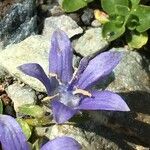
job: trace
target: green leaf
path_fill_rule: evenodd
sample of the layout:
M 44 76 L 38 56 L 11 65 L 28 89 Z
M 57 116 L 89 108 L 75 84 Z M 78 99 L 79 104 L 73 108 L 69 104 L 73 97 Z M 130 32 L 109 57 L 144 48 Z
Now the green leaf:
M 131 33 L 128 37 L 127 35 L 127 40 L 129 47 L 135 48 L 139 49 L 140 48 L 147 43 L 148 39 L 148 35 L 147 32 L 140 33 L 138 32 L 131 32 Z
M 101 4 L 104 11 L 106 11 L 109 15 L 112 14 L 116 14 L 115 9 L 116 5 L 120 5 L 128 7 L 128 4 L 129 6 L 128 0 L 101 0 Z
M 39 148 L 40 145 L 39 142 L 40 144 L 39 140 L 40 141 L 39 137 L 32 145 L 32 148 L 30 149 L 35 150 L 40 150 L 40 146 Z M 42 146 L 42 143 L 41 144 Z
M 0 100 L 0 114 L 4 113 L 3 112 L 3 104 L 1 98 Z
M 139 19 L 139 24 L 136 29 L 138 32 L 143 32 L 149 29 L 150 27 L 150 6 L 139 5 L 135 10 L 134 8 L 134 12 L 131 14 L 135 14 Z
M 29 124 L 29 125 L 34 127 L 37 126 L 43 126 L 48 125 L 55 124 L 49 116 L 43 116 L 45 117 L 37 118 L 29 118 L 24 120 Z
M 132 8 L 137 6 L 139 4 L 140 0 L 129 0 L 132 6 Z
M 79 9 L 84 7 L 87 6 L 88 3 L 94 1 L 92 0 L 63 0 L 61 6 L 62 4 L 62 8 L 63 8 L 65 12 L 73 12 L 79 10 Z
M 94 15 L 96 20 L 98 20 L 101 24 L 105 24 L 105 23 L 109 22 L 108 15 L 102 11 L 101 11 L 97 9 L 95 10 L 94 11 Z
M 89 3 L 93 1 L 94 0 L 83 0 L 88 3 Z
M 109 22 L 105 24 L 104 23 L 102 34 L 103 32 L 103 37 L 107 39 L 108 41 L 112 41 L 116 39 L 122 35 L 125 31 L 125 27 L 124 26 L 118 27 L 120 26 L 117 26 L 115 22 Z
M 113 15 L 111 16 L 110 17 L 110 22 L 114 23 L 116 26 L 116 27 L 120 27 L 119 28 L 123 26 L 124 24 L 124 22 L 126 18 L 125 16 Z
M 17 121 L 21 127 L 23 131 L 23 132 L 25 135 L 27 139 L 28 140 L 31 136 L 32 132 L 30 127 L 27 122 L 22 119 L 17 119 Z
M 130 10 L 127 6 L 117 5 L 116 4 L 115 9 L 116 14 L 118 14 L 124 16 L 128 15 L 130 11 Z
M 135 30 L 136 28 L 139 24 L 139 18 L 136 16 L 132 14 L 131 14 L 128 19 L 127 22 L 127 24 L 126 25 L 129 30 Z
M 41 106 L 35 105 L 25 104 L 27 105 L 23 105 L 19 107 L 19 113 L 20 113 L 31 116 L 37 118 L 43 117 L 45 113 L 46 112 L 42 109 L 44 108 L 39 107 Z

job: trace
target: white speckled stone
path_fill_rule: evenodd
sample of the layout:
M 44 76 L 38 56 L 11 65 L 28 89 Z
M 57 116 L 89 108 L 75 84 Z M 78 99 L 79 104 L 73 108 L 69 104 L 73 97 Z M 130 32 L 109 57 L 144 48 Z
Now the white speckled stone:
M 6 90 L 8 95 L 12 100 L 14 104 L 14 108 L 17 113 L 18 111 L 18 107 L 19 107 L 25 104 L 35 104 L 37 97 L 36 99 L 35 90 L 34 92 L 31 88 L 27 87 L 22 87 L 20 84 L 16 83 L 14 84 L 13 84 L 9 86 L 8 87 Z
M 62 16 L 53 16 L 45 19 L 43 32 L 43 36 L 50 38 L 48 37 L 50 37 L 52 32 L 57 29 L 59 28 L 60 29 L 66 32 L 66 33 L 69 37 L 70 38 L 74 36 L 75 35 L 83 33 L 83 29 L 77 25 L 77 24 L 71 17 L 64 15 L 60 15 Z
M 102 29 L 100 28 L 91 28 L 87 30 L 86 30 L 85 34 L 79 38 L 79 39 L 74 42 L 74 48 L 76 52 L 82 54 L 80 55 L 85 56 L 92 55 L 92 54 L 97 52 L 101 50 L 105 47 L 108 46 L 108 42 L 102 37 Z

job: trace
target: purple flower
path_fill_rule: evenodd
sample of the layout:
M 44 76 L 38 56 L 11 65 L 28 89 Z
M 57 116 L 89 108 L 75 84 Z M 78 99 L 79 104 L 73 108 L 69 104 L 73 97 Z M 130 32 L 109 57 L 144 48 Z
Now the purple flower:
M 81 145 L 76 141 L 72 138 L 71 137 L 61 136 L 63 137 L 58 137 L 53 140 L 52 140 L 48 142 L 44 145 L 42 146 L 41 150 L 79 150 L 81 149 Z
M 45 74 L 42 68 L 39 64 L 33 63 L 24 64 L 18 67 L 20 70 L 26 74 L 35 78 L 41 81 L 45 86 L 48 94 L 52 100 L 51 102 L 53 114 L 54 118 L 57 123 L 63 123 L 68 120 L 77 113 L 81 110 L 101 110 L 124 111 L 130 111 L 127 105 L 121 97 L 113 92 L 107 91 L 90 90 L 91 86 L 93 86 L 97 81 L 101 81 L 103 79 L 112 72 L 112 71 L 117 65 L 121 59 L 121 52 L 105 52 L 98 55 L 94 58 L 90 60 L 87 58 L 83 58 L 80 63 L 78 70 L 73 73 L 72 60 L 73 56 L 73 52 L 70 41 L 67 35 L 62 31 L 59 30 L 54 32 L 51 41 L 51 49 L 49 55 L 49 77 Z
M 0 143 L 2 147 L 3 150 L 30 150 L 30 149 L 25 136 L 23 133 L 21 128 L 15 119 L 10 116 L 6 115 L 1 115 L 0 113 Z M 40 150 L 63 150 L 61 149 L 70 150 L 79 150 L 81 149 L 81 145 L 78 142 L 71 138 L 70 137 L 62 136 L 48 142 L 40 148 L 42 149 Z
M 17 122 L 13 117 L 6 115 L 4 115 L 0 114 L 0 144 L 2 145 L 2 149 L 5 150 L 29 150 L 29 146 L 26 139 L 25 135 L 23 133 L 21 128 Z

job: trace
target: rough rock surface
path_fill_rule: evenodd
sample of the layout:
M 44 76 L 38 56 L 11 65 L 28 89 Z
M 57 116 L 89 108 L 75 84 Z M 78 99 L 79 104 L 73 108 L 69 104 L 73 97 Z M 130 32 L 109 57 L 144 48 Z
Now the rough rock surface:
M 104 39 L 102 36 L 102 29 L 100 28 L 91 28 L 87 30 L 84 35 L 79 38 L 79 39 L 74 42 L 74 48 L 76 52 L 82 54 L 80 55 L 84 56 L 93 55 L 91 54 L 96 53 L 100 51 L 101 50 L 103 50 L 107 45 L 108 47 L 108 42 L 105 40 Z
M 6 90 L 6 91 L 8 95 L 12 100 L 14 104 L 14 108 L 17 113 L 18 111 L 18 107 L 22 106 L 20 105 L 29 104 L 35 104 L 36 100 L 36 96 L 34 91 L 31 88 L 22 86 L 20 84 L 14 83 L 16 84 L 13 84 L 9 86 L 8 87 Z
M 102 26 L 101 23 L 97 20 L 93 20 L 91 24 L 92 27 L 98 27 Z
M 4 67 L 0 66 L 0 84 L 4 79 L 5 77 L 8 73 L 6 69 Z
M 93 18 L 94 18 L 94 14 L 93 9 L 86 8 L 88 9 L 85 9 L 81 17 L 82 22 L 86 25 L 90 25 Z
M 81 34 L 83 31 L 83 29 L 77 25 L 77 24 L 72 18 L 65 15 L 60 15 L 62 16 L 55 16 L 55 17 L 53 16 L 45 19 L 43 32 L 43 36 L 47 37 L 48 38 L 50 37 L 52 32 L 57 29 L 59 28 L 60 29 L 66 32 L 67 34 L 70 38 L 74 36 L 74 35 Z
M 150 71 L 149 64 L 146 59 L 146 58 L 137 52 L 124 49 L 120 49 L 120 51 L 123 51 L 123 56 L 122 60 L 119 64 L 114 71 L 115 73 L 115 80 L 111 83 L 113 84 L 109 84 L 108 89 L 114 90 L 117 92 L 123 92 L 140 91 L 150 91 L 150 76 L 149 76 Z
M 17 1 L 15 0 L 7 0 L 7 1 L 5 0 L 1 0 L 0 3 L 0 20 L 5 16 L 8 10 L 11 6 L 13 4 Z
M 38 80 L 24 74 L 16 68 L 19 66 L 25 63 L 33 62 L 38 63 L 42 66 L 46 73 L 48 74 L 48 55 L 50 44 L 49 40 L 46 38 L 40 35 L 34 35 L 36 36 L 31 36 L 26 39 L 23 41 L 17 44 L 12 45 L 7 47 L 5 50 L 1 51 L 0 56 L 0 65 L 7 69 L 10 74 L 19 78 L 25 83 L 31 86 L 32 88 L 37 90 L 38 91 L 45 91 L 45 89 L 43 85 Z M 74 64 L 78 63 L 75 61 L 77 60 L 78 62 L 78 57 L 74 57 Z
M 30 85 L 31 87 L 40 91 L 43 91 L 44 89 L 43 85 L 37 80 L 33 78 L 23 74 L 22 72 L 17 69 L 17 67 L 25 63 L 34 62 L 38 63 L 43 67 L 46 72 L 48 71 L 48 53 L 49 41 L 44 38 L 45 37 L 38 35 L 34 35 L 36 36 L 32 36 L 17 44 L 15 44 L 6 48 L 6 49 L 1 52 L 0 57 L 0 64 L 9 71 L 10 74 L 20 78 L 26 83 Z
M 150 113 L 149 108 L 150 104 L 149 83 L 149 67 L 147 62 L 148 60 L 138 53 L 133 51 L 127 51 L 122 49 L 124 56 L 120 64 L 116 68 L 110 77 L 104 82 L 97 86 L 97 88 L 103 87 L 103 89 L 107 87 L 107 89 L 112 91 L 117 92 L 126 100 L 131 110 L 129 113 L 106 112 L 101 111 L 99 112 L 90 113 L 91 118 L 89 123 L 84 123 L 79 129 L 75 127 L 75 131 L 69 131 L 69 129 L 65 130 L 68 134 L 74 134 L 78 137 L 83 137 L 80 139 L 87 139 L 82 143 L 87 143 L 95 147 L 95 150 L 104 149 L 108 150 L 113 149 L 123 149 L 121 150 L 135 149 L 138 145 L 149 146 L 150 117 L 149 116 Z M 24 63 L 31 62 L 37 62 L 43 67 L 46 72 L 48 71 L 48 49 L 49 41 L 42 36 L 32 36 L 18 44 L 15 44 L 7 48 L 0 53 L 0 64 L 8 70 L 12 74 L 18 77 L 36 90 L 43 91 L 44 89 L 43 85 L 37 80 L 25 75 L 19 71 L 16 67 Z M 52 131 L 49 138 L 52 138 L 58 134 L 58 132 L 52 134 Z M 80 128 L 82 128 L 84 132 L 83 135 L 75 134 L 81 132 L 82 133 Z M 55 126 L 53 131 L 57 131 Z M 108 86 L 108 80 L 110 84 Z M 101 126 L 104 125 L 105 127 Z
M 128 105 L 131 110 L 132 111 L 128 113 L 126 112 L 97 112 L 89 113 L 92 117 L 98 124 L 102 124 L 111 128 L 116 132 L 129 136 L 129 140 L 126 141 L 131 141 L 135 144 L 135 140 L 140 145 L 141 143 L 146 146 L 150 146 L 150 141 L 149 137 L 150 131 L 150 108 L 149 110 L 150 102 L 150 73 L 148 60 L 143 56 L 138 53 L 138 52 L 126 50 L 122 49 L 124 53 L 122 61 L 119 64 L 114 70 L 114 71 L 110 76 L 109 78 L 104 81 L 98 87 L 97 85 L 98 88 L 102 87 L 104 89 L 110 90 L 116 92 L 123 97 L 126 101 Z
M 37 25 L 37 19 L 35 13 L 35 0 L 26 0 L 21 3 L 17 3 L 11 6 L 11 7 L 4 18 L 0 21 L 0 38 L 3 39 L 4 45 L 5 46 L 10 44 L 17 43 L 21 41 L 32 34 L 36 34 L 35 33 L 37 29 L 36 27 Z
M 38 127 L 35 129 L 37 134 L 40 136 L 45 136 L 50 139 L 53 139 L 59 136 L 61 136 L 65 135 L 71 137 L 72 137 L 78 141 L 82 146 L 82 150 L 104 150 L 102 149 L 109 150 L 119 150 L 119 146 L 116 144 L 119 144 L 115 141 L 115 137 L 113 142 L 113 140 L 112 140 L 114 135 L 103 127 L 99 127 L 99 129 L 94 128 L 94 124 L 86 122 L 87 127 L 78 125 L 67 125 L 67 123 L 63 125 L 53 125 L 49 127 Z M 123 149 L 124 148 L 128 147 L 126 145 L 122 145 Z M 105 137 L 103 136 L 104 134 L 105 136 Z M 110 138 L 107 138 L 108 137 Z

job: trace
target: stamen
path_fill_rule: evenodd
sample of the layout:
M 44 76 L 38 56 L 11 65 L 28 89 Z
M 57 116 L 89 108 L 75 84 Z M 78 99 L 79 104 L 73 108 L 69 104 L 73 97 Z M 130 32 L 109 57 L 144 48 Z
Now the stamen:
M 81 94 L 85 96 L 92 97 L 92 94 L 89 92 L 85 90 L 76 88 L 73 92 L 73 95 L 77 94 Z
M 58 75 L 55 73 L 49 73 L 48 75 L 49 77 L 53 77 L 56 78 L 60 85 L 62 84 L 59 78 L 58 79 Z
M 42 99 L 43 102 L 49 101 L 58 96 L 59 96 L 59 93 L 58 93 L 53 96 L 48 96 Z
M 75 68 L 74 71 L 72 78 L 69 83 L 69 84 L 78 77 L 76 75 L 78 70 L 79 69 Z

